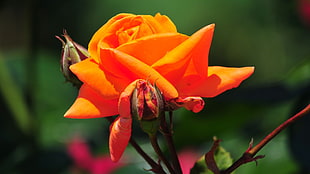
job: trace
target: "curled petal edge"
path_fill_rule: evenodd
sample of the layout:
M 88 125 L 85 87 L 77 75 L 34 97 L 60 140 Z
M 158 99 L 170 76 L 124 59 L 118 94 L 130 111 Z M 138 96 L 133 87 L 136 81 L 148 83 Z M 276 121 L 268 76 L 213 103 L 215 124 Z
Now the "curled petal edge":
M 184 107 L 184 108 L 193 112 L 196 113 L 200 112 L 204 107 L 205 103 L 203 99 L 200 97 L 187 97 L 183 98 L 181 97 L 177 97 L 179 98 L 172 99 L 167 102 L 168 107 L 167 105 L 168 110 L 175 110 L 179 108 Z

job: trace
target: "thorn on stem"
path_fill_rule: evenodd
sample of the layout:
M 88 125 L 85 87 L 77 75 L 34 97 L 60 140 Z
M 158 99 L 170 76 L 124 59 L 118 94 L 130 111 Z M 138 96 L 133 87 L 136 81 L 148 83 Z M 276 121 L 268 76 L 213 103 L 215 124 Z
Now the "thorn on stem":
M 246 153 L 250 151 L 253 147 L 254 140 L 255 139 L 251 138 L 248 149 L 247 148 Z

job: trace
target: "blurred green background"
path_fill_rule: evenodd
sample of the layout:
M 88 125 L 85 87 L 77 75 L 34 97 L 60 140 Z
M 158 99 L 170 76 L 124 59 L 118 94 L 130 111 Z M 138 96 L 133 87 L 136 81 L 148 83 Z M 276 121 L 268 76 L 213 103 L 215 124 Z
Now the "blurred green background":
M 174 119 L 174 137 L 178 151 L 191 148 L 202 154 L 208 152 L 214 135 L 223 140 L 222 145 L 236 159 L 245 151 L 251 138 L 254 138 L 254 144 L 258 142 L 279 124 L 309 103 L 310 81 L 310 0 L 291 0 L 287 1 L 273 0 L 250 1 L 246 0 L 220 0 L 216 1 L 206 0 L 122 0 L 55 0 L 51 1 L 37 0 L 1 0 L 0 5 L 0 109 L 1 113 L 0 140 L 0 173 L 26 174 L 30 173 L 63 174 L 80 172 L 73 170 L 74 164 L 67 152 L 67 145 L 74 136 L 78 135 L 87 141 L 94 155 L 102 155 L 108 153 L 107 145 L 109 124 L 103 119 L 79 120 L 66 119 L 62 117 L 77 95 L 77 90 L 64 80 L 59 67 L 61 44 L 54 36 L 62 34 L 62 30 L 66 29 L 71 37 L 77 42 L 86 47 L 93 33 L 110 18 L 120 12 L 154 15 L 159 12 L 170 17 L 177 27 L 179 32 L 190 35 L 202 27 L 215 22 L 216 28 L 209 58 L 210 65 L 234 66 L 256 66 L 255 73 L 239 87 L 212 99 L 206 99 L 206 107 L 200 114 L 193 114 L 183 109 L 176 111 Z M 267 156 L 258 162 L 258 166 L 253 162 L 240 167 L 235 173 L 242 174 L 255 174 L 268 173 L 283 174 L 310 173 L 310 141 L 310 115 L 297 122 L 279 135 L 259 153 Z M 149 173 L 145 169 L 149 168 L 129 145 L 125 153 L 132 159 L 132 163 L 119 169 L 114 173 Z M 146 136 L 135 129 L 133 136 L 149 151 Z

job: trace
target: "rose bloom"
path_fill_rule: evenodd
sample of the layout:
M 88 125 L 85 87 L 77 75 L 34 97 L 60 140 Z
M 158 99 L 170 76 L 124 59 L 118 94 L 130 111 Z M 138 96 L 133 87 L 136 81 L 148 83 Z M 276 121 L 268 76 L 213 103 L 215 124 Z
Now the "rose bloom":
M 78 96 L 71 108 L 66 112 L 65 117 L 72 118 L 93 118 L 120 115 L 116 120 L 111 129 L 110 142 L 110 153 L 113 161 L 118 161 L 128 143 L 131 133 L 131 119 L 129 103 L 130 96 L 133 89 L 132 82 L 138 79 L 143 79 L 157 86 L 162 93 L 166 102 L 180 100 L 192 102 L 186 98 L 213 97 L 229 89 L 236 87 L 253 73 L 254 67 L 231 68 L 218 66 L 208 66 L 208 56 L 215 25 L 213 24 L 204 27 L 190 36 L 178 33 L 176 27 L 168 17 L 160 14 L 154 16 L 146 15 L 118 14 L 111 19 L 98 30 L 91 39 L 88 49 L 90 57 L 76 64 L 69 66 L 71 70 L 83 83 Z M 190 104 L 184 108 L 197 112 L 202 109 L 203 104 L 198 102 L 198 104 Z M 125 106 L 121 103 L 128 103 Z

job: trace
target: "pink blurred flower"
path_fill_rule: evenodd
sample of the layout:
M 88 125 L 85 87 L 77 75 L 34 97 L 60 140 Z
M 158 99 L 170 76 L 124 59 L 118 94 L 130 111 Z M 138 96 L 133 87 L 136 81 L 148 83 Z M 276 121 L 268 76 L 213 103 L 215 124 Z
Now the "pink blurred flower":
M 122 163 L 115 163 L 110 159 L 109 155 L 97 157 L 94 157 L 91 153 L 88 144 L 82 139 L 78 137 L 76 137 L 69 143 L 67 147 L 67 151 L 69 155 L 72 159 L 74 164 L 74 167 L 79 170 L 85 171 L 91 174 L 109 174 L 111 173 L 125 164 Z
M 298 5 L 298 10 L 299 14 L 301 17 L 304 23 L 310 27 L 310 0 L 299 0 Z
M 183 174 L 190 174 L 190 170 L 194 165 L 197 160 L 198 160 L 201 155 L 192 149 L 188 149 L 184 150 L 179 153 L 178 152 L 178 157 L 180 162 L 181 168 L 183 172 Z

